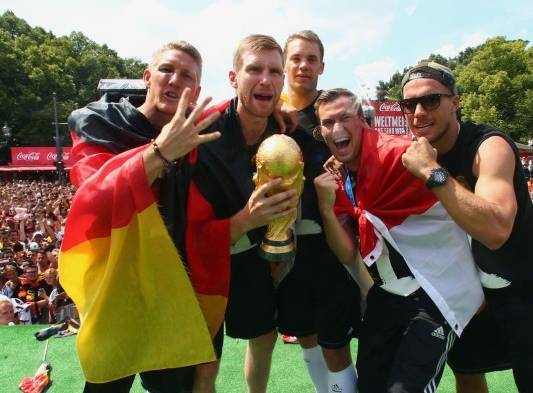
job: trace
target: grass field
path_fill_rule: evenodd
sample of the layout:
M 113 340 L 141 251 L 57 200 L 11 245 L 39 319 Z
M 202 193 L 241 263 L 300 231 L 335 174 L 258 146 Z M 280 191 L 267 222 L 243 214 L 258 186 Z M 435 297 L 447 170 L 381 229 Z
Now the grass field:
M 23 376 L 32 375 L 40 363 L 45 343 L 36 341 L 33 337 L 33 333 L 37 330 L 35 326 L 21 326 L 17 327 L 0 327 L 0 393 L 17 392 L 19 383 Z M 274 353 L 271 376 L 268 391 L 272 393 L 310 393 L 314 392 L 303 363 L 299 346 L 295 345 L 286 345 L 279 341 Z M 68 337 L 60 339 L 51 337 L 48 352 L 48 361 L 53 365 L 52 378 L 53 383 L 48 392 L 53 393 L 81 392 L 83 388 L 83 378 L 75 351 L 75 337 Z M 244 380 L 242 374 L 242 366 L 246 342 L 227 338 L 224 343 L 224 351 L 221 369 L 217 384 L 217 393 L 246 393 Z M 516 393 L 511 372 L 505 371 L 491 374 L 487 376 L 491 393 Z M 437 393 L 455 393 L 454 380 L 451 372 L 447 367 Z M 131 392 L 138 393 L 144 392 L 137 379 Z M 353 342 L 352 351 L 355 356 L 357 341 Z

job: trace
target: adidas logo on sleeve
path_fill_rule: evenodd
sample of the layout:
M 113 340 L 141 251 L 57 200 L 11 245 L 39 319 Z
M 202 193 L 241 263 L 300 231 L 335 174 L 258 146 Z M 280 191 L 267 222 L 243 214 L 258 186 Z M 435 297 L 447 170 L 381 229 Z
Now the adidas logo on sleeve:
M 440 326 L 434 330 L 433 331 L 431 334 L 433 336 L 438 338 L 442 340 L 445 340 L 445 336 L 443 327 L 441 326 Z

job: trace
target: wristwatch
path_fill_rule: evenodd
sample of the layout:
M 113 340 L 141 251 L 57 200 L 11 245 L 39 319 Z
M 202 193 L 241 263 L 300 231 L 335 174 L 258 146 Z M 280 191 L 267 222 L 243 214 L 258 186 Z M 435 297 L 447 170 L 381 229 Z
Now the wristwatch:
M 436 168 L 431 170 L 431 174 L 429 178 L 427 180 L 425 184 L 427 188 L 431 189 L 438 186 L 444 185 L 447 181 L 449 176 L 449 172 L 444 168 L 440 167 L 441 168 Z

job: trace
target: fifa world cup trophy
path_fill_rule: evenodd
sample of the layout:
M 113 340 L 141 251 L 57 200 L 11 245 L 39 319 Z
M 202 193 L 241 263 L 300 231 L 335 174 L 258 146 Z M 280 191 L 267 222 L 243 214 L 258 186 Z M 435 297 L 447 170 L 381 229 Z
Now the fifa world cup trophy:
M 302 194 L 304 181 L 303 170 L 304 165 L 301 151 L 297 143 L 291 138 L 285 135 L 275 134 L 264 140 L 259 147 L 256 156 L 256 162 L 257 172 L 254 177 L 256 188 L 276 178 L 283 178 L 282 184 L 276 189 L 274 193 L 295 189 L 299 198 Z M 297 217 L 296 211 L 276 219 L 268 225 L 267 231 L 260 248 L 260 255 L 265 259 L 273 262 L 290 259 L 295 253 L 295 244 L 291 228 Z

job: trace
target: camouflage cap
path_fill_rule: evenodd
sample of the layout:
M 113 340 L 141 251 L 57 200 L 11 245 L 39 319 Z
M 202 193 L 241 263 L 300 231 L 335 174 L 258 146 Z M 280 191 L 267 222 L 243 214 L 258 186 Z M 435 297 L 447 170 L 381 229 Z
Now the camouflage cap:
M 449 89 L 452 94 L 457 95 L 457 91 L 455 83 L 455 78 L 452 71 L 447 67 L 435 62 L 429 61 L 425 61 L 419 63 L 407 71 L 403 77 L 401 85 L 402 95 L 403 98 L 403 89 L 406 83 L 412 80 L 423 78 L 433 79 L 439 82 Z

